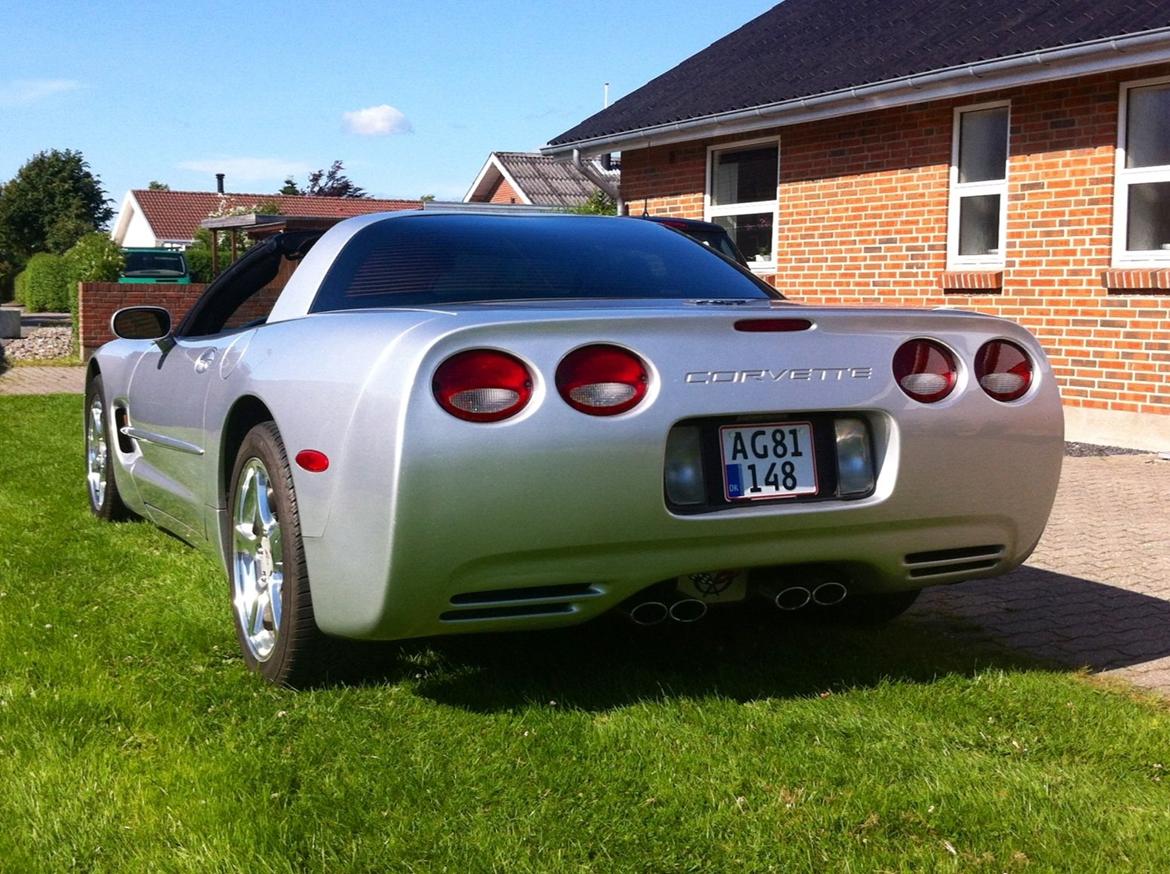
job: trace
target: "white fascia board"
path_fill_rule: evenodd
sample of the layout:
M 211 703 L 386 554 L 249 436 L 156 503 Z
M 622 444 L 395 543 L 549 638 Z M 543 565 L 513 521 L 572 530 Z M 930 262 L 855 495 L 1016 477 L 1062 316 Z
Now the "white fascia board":
M 463 202 L 472 202 L 472 198 L 480 194 L 481 184 L 485 189 L 490 187 L 490 183 L 485 185 L 485 180 L 490 170 L 494 168 L 493 160 L 495 156 L 493 152 L 485 162 L 479 173 L 463 198 Z
M 499 176 L 508 183 L 521 199 L 523 204 L 532 206 L 532 202 L 499 160 L 497 154 L 493 151 L 485 163 L 475 181 L 463 199 L 463 202 L 471 202 L 474 196 L 481 196 L 487 193 L 496 182 L 495 176 Z
M 517 194 L 525 205 L 532 205 L 532 201 L 517 182 L 499 159 L 495 152 L 491 157 L 496 167 L 504 179 Z
M 142 210 L 133 194 L 133 190 L 128 190 L 123 200 L 110 234 L 111 238 L 120 245 L 125 237 L 130 222 L 135 212 L 141 214 Z
M 1170 27 L 1145 32 L 962 66 L 761 106 L 556 145 L 547 145 L 540 150 L 547 155 L 569 154 L 576 148 L 586 155 L 633 150 L 712 137 L 745 134 L 778 127 L 951 98 L 965 97 L 989 91 L 1170 62 Z

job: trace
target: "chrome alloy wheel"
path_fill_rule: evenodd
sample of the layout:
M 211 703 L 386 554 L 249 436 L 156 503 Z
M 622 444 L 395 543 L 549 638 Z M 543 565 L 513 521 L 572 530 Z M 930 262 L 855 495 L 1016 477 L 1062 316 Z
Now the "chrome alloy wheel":
M 283 548 L 281 527 L 273 506 L 275 498 L 267 469 L 260 459 L 252 457 L 240 472 L 232 516 L 233 532 L 233 601 L 242 634 L 248 648 L 257 661 L 264 662 L 272 655 L 281 632 L 283 576 Z
M 95 393 L 91 400 L 86 419 L 87 482 L 91 501 L 95 509 L 101 509 L 105 501 L 107 486 L 106 478 L 108 451 L 104 405 L 100 394 Z

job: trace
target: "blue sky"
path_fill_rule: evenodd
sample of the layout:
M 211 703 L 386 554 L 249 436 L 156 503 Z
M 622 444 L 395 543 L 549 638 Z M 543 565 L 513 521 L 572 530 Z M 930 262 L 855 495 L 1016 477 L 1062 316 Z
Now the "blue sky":
M 536 2 L 397 2 L 302 3 L 243 0 L 187 4 L 0 1 L 5 37 L 0 62 L 0 180 L 7 180 L 36 152 L 50 148 L 81 150 L 116 206 L 126 191 L 157 179 L 177 190 L 214 190 L 214 171 L 223 170 L 230 191 L 274 192 L 289 172 L 302 182 L 307 172 L 341 158 L 351 179 L 375 196 L 461 198 L 491 150 L 533 150 L 602 107 L 602 83 L 609 80 L 611 101 L 630 91 L 774 5 L 774 0 L 720 0 L 714 3 L 685 0 L 628 0 L 624 3 Z

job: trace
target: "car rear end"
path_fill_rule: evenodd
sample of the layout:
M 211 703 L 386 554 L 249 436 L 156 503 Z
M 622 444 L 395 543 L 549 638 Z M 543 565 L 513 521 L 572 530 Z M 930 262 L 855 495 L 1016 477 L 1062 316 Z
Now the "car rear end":
M 690 301 L 454 305 L 420 323 L 373 371 L 354 416 L 324 535 L 306 543 L 318 620 L 324 630 L 353 637 L 385 638 L 562 625 L 583 621 L 651 591 L 679 593 L 706 605 L 773 595 L 794 579 L 812 590 L 831 580 L 847 595 L 896 592 L 1007 572 L 1027 558 L 1042 533 L 1054 497 L 1062 456 L 1062 419 L 1057 385 L 1035 338 L 1011 322 L 961 312 L 800 308 L 772 301 Z M 328 315 L 340 330 L 377 331 L 378 313 Z
M 125 262 L 119 277 L 119 283 L 160 284 L 191 284 L 191 277 L 185 255 L 181 251 L 159 248 L 129 248 L 122 250 Z

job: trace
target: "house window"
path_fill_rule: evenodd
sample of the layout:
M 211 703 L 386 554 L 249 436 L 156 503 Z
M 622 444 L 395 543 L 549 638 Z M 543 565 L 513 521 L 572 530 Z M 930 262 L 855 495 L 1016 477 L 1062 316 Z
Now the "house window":
M 951 267 L 1002 267 L 1006 221 L 1009 106 L 1006 102 L 960 108 L 955 111 L 950 187 L 948 241 L 948 260 Z
M 775 269 L 776 261 L 775 251 L 778 220 L 778 175 L 779 143 L 774 140 L 709 149 L 706 219 L 725 228 L 754 270 L 766 271 Z
M 1170 261 L 1170 78 L 1126 83 L 1121 88 L 1114 223 L 1114 261 L 1123 264 Z

